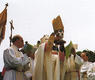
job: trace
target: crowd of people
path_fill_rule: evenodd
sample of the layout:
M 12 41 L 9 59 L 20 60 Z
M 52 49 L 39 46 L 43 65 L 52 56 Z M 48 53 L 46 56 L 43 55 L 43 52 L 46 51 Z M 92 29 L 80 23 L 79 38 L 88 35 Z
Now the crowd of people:
M 41 40 L 41 41 L 40 45 L 35 48 L 30 44 L 27 41 L 24 46 L 23 38 L 19 35 L 15 35 L 12 39 L 12 41 L 13 45 L 5 50 L 4 51 L 3 58 L 4 56 L 4 69 L 2 73 L 3 73 L 3 80 L 95 80 L 95 63 L 92 63 L 88 61 L 88 55 L 85 53 L 81 53 L 81 56 L 79 56 L 77 55 L 74 47 L 71 49 L 71 53 L 67 59 L 66 57 L 64 45 L 65 41 L 63 41 L 63 46 L 60 45 L 60 41 L 58 44 L 57 40 L 56 42 L 57 38 L 54 38 L 54 34 L 51 34 L 50 37 L 44 36 Z M 55 39 L 54 43 L 56 44 L 54 45 L 52 44 L 54 39 Z M 22 48 L 20 51 L 19 48 Z M 62 45 L 62 40 L 61 43 Z
M 85 53 L 81 53 L 81 54 L 79 57 L 76 53 L 76 49 L 74 46 L 74 44 L 67 52 L 67 50 L 64 45 L 67 42 L 63 40 L 64 30 L 64 28 L 61 23 L 60 25 L 59 22 L 60 24 L 59 20 L 61 18 L 57 17 L 57 22 L 56 21 L 56 19 L 54 19 L 53 24 L 54 31 L 50 36 L 46 35 L 38 41 L 38 43 L 35 47 L 27 42 L 26 41 L 24 45 L 24 41 L 23 38 L 19 35 L 14 35 L 12 39 L 11 40 L 12 44 L 9 48 L 5 49 L 3 55 L 4 63 L 4 67 L 2 72 L 3 80 L 95 80 L 95 63 L 92 63 L 88 61 L 88 55 Z M 66 57 L 67 53 L 68 52 L 70 52 L 68 57 Z
M 66 47 L 63 45 L 67 42 L 63 40 L 64 36 L 64 27 L 61 20 L 60 16 L 57 16 L 53 21 L 52 23 L 54 31 L 54 33 L 53 31 L 49 37 L 49 35 L 45 35 L 38 41 L 36 46 L 34 46 L 30 44 L 27 42 L 26 41 L 24 45 L 24 42 L 23 37 L 19 35 L 14 35 L 12 38 L 12 29 L 13 27 L 12 22 L 10 22 L 11 26 L 11 31 L 10 42 L 12 42 L 12 45 L 8 48 L 4 50 L 3 54 L 4 66 L 2 72 L 2 74 L 3 80 L 95 80 L 95 62 L 92 62 L 94 63 L 88 61 L 88 56 L 86 52 L 81 53 L 81 55 L 80 56 L 76 54 L 76 49 L 74 46 L 74 45 Z M 0 13 L 0 45 L 5 35 L 5 27 L 7 19 L 7 8 L 8 4 L 6 4 L 6 6 L 2 13 Z

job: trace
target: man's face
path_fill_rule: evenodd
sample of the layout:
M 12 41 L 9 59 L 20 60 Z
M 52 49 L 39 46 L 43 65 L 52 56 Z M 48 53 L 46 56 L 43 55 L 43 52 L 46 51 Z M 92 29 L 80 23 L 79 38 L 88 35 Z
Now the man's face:
M 24 45 L 24 43 L 23 38 L 20 38 L 20 39 L 16 41 L 16 43 L 18 46 L 18 48 L 22 48 Z
M 88 61 L 88 56 L 86 56 L 86 53 L 81 53 L 81 56 L 84 61 Z
M 63 38 L 64 37 L 63 33 L 64 34 L 63 30 L 58 30 L 56 33 L 56 40 L 59 40 Z

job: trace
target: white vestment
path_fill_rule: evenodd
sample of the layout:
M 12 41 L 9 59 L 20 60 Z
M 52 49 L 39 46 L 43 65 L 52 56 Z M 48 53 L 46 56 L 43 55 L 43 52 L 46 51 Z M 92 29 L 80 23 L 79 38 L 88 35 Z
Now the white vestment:
M 30 61 L 30 69 L 29 70 L 25 72 L 25 74 L 28 80 L 29 79 L 32 77 L 32 76 L 34 68 L 34 60 L 32 58 Z
M 45 43 L 41 44 L 35 54 L 34 67 L 33 80 L 60 80 L 60 63 L 59 60 L 60 62 L 59 57 L 58 55 L 54 55 L 50 53 L 44 53 Z
M 14 45 L 11 46 L 11 47 L 5 50 L 3 55 L 4 61 L 4 66 L 6 69 L 6 70 L 3 80 L 26 80 L 24 74 L 23 70 L 25 70 L 26 69 L 29 62 L 30 61 L 28 57 L 23 55 L 22 53 L 18 51 L 18 48 Z
M 75 59 L 75 63 L 76 63 L 81 66 L 83 63 L 84 62 L 82 58 L 76 54 Z
M 68 59 L 66 61 L 66 67 L 65 76 L 64 80 L 79 80 L 80 76 L 79 73 L 80 75 L 79 71 L 81 64 L 82 66 L 83 61 L 80 57 L 79 55 L 78 57 L 77 53 L 74 60 L 74 55 L 71 54 L 70 58 L 69 56 Z
M 91 62 L 85 61 L 87 62 L 84 62 L 80 69 L 80 80 L 87 80 L 87 72 L 90 67 Z
M 64 80 L 65 76 L 66 68 L 67 67 L 66 64 L 66 58 L 65 56 L 64 62 L 61 62 L 60 60 L 60 80 Z
M 88 80 L 95 80 L 95 62 L 91 64 L 90 65 L 90 66 L 87 72 L 87 76 Z

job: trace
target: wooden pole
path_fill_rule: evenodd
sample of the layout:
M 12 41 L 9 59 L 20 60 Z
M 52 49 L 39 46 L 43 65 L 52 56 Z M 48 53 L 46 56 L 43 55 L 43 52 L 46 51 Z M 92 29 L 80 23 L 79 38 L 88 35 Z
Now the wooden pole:
M 8 23 L 10 23 L 10 29 L 11 31 L 9 39 L 10 37 L 10 46 L 11 46 L 12 34 L 12 30 L 14 29 L 13 24 L 13 20 L 12 20 Z

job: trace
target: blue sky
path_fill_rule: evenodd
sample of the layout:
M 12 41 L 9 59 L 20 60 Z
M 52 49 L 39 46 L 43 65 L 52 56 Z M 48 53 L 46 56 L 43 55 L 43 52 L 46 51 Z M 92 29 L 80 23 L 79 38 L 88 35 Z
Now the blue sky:
M 18 34 L 20 34 L 22 37 L 23 35 L 24 40 L 29 42 L 32 44 L 36 44 L 37 41 L 45 34 L 49 34 L 49 35 L 53 32 L 52 21 L 53 19 L 59 15 L 61 16 L 63 24 L 64 24 L 64 40 L 66 40 L 66 46 L 71 40 L 74 44 L 78 44 L 78 50 L 82 50 L 87 49 L 94 51 L 95 49 L 94 44 L 95 46 L 95 36 L 94 38 L 95 30 L 95 4 L 94 6 L 95 0 L 0 0 L 0 13 L 4 8 L 6 6 L 3 6 L 7 3 L 9 4 L 8 9 L 8 16 L 6 30 L 5 38 L 0 46 L 0 55 L 1 53 L 0 60 L 1 58 L 0 65 L 0 71 L 2 70 L 3 64 L 3 50 L 9 47 L 9 42 L 10 30 L 10 26 L 9 21 L 12 20 L 13 20 L 14 28 L 15 28 L 13 31 L 13 35 Z

